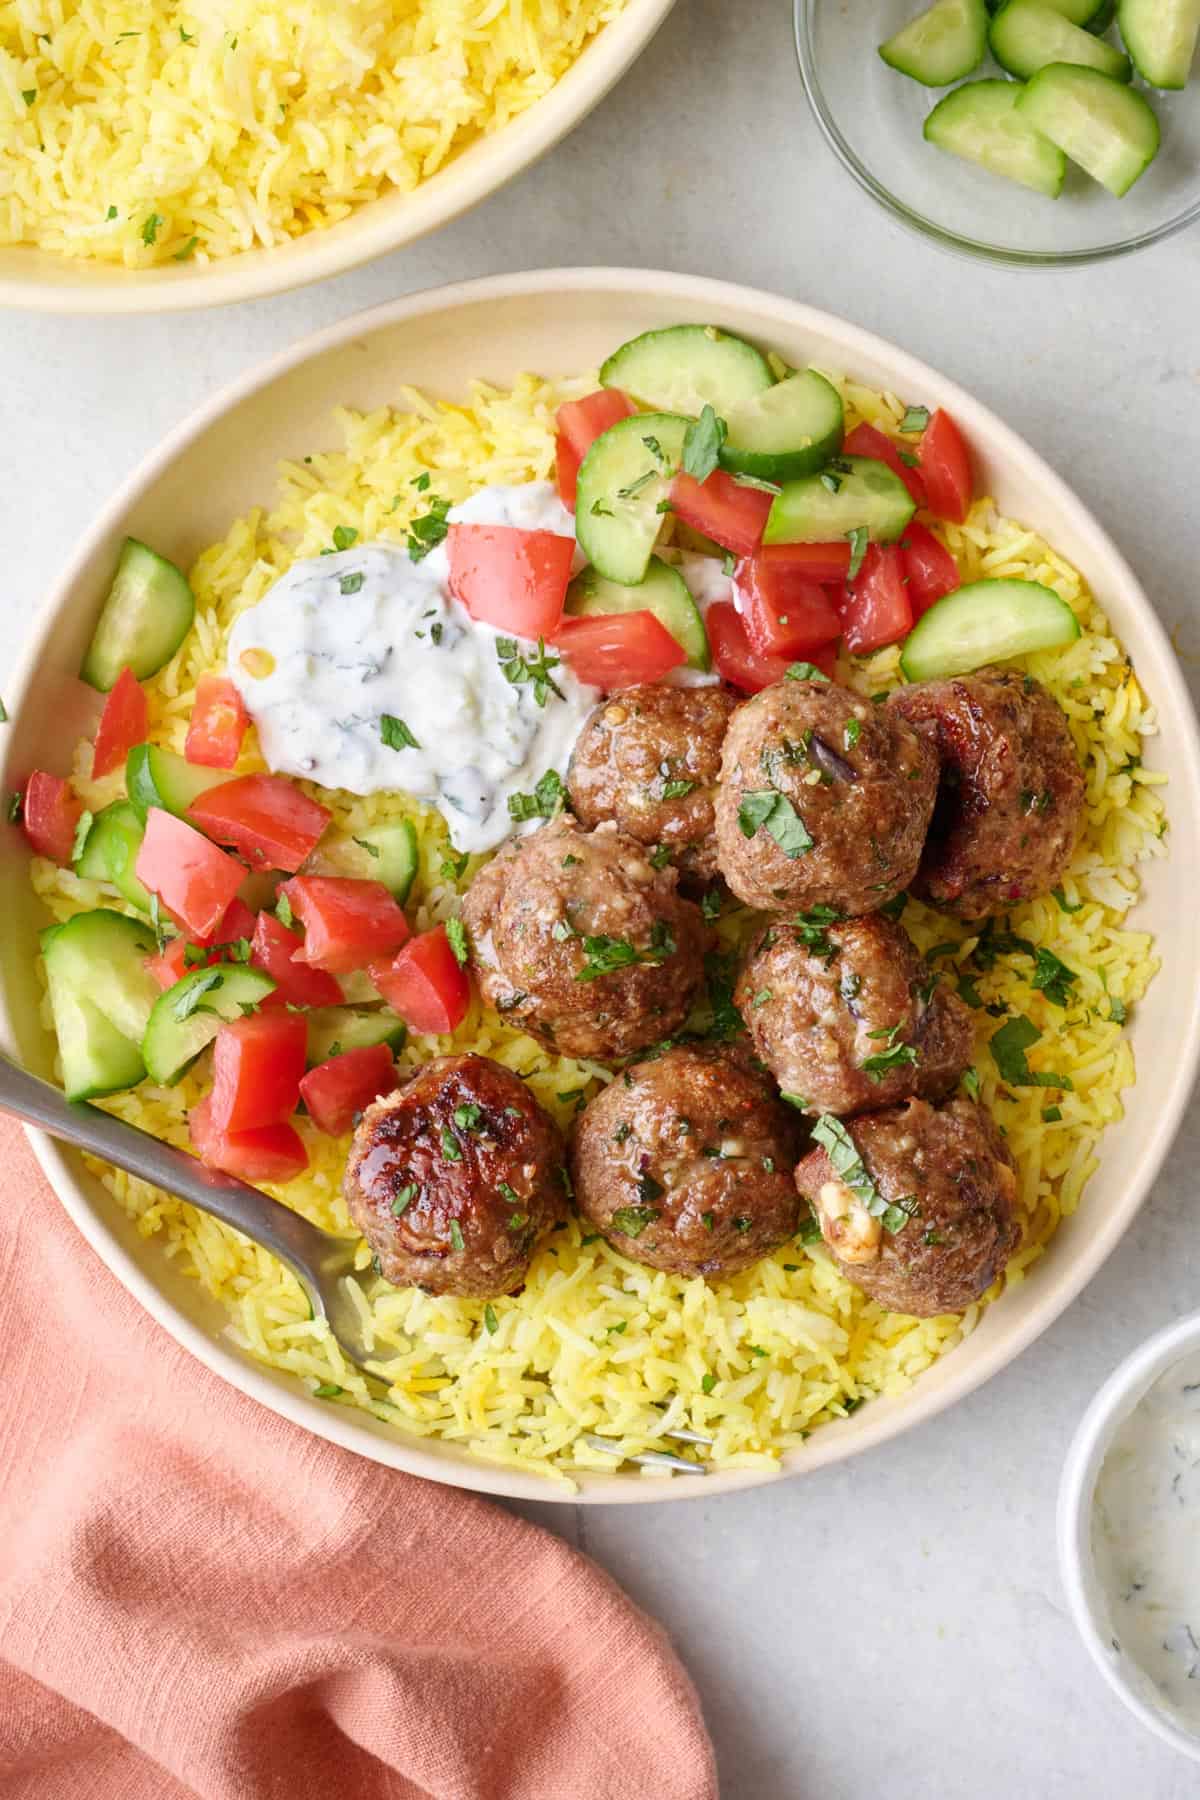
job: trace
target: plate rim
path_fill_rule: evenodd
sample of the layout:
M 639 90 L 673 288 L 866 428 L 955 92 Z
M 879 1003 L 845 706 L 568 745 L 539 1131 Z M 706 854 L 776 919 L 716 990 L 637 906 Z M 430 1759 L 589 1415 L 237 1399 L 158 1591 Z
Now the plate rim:
M 1200 1063 L 1200 1007 L 1176 1053 L 1168 1087 L 1156 1093 L 1156 1114 L 1125 1199 L 1015 1328 L 922 1398 L 919 1381 L 898 1400 L 824 1427 L 805 1447 L 801 1464 L 713 1473 L 705 1481 L 652 1483 L 629 1475 L 572 1473 L 579 1490 L 481 1458 L 450 1461 L 423 1449 L 421 1438 L 381 1437 L 354 1423 L 352 1410 L 324 1407 L 280 1372 L 270 1372 L 234 1353 L 187 1318 L 136 1263 L 86 1195 L 73 1164 L 76 1155 L 31 1129 L 34 1151 L 60 1202 L 93 1249 L 155 1320 L 214 1373 L 311 1433 L 391 1467 L 447 1484 L 500 1497 L 572 1504 L 640 1504 L 709 1498 L 799 1476 L 862 1453 L 939 1415 L 1008 1366 L 1060 1316 L 1099 1270 L 1143 1205 L 1176 1138 Z M 85 533 L 39 610 L 37 621 L 10 680 L 14 717 L 23 705 L 66 595 L 144 490 L 215 422 L 291 370 L 355 339 L 467 304 L 599 292 L 630 299 L 678 299 L 681 304 L 773 315 L 797 331 L 838 341 L 847 357 L 886 363 L 902 390 L 938 393 L 944 404 L 983 422 L 996 457 L 1013 457 L 1030 471 L 1078 535 L 1095 543 L 1108 571 L 1137 603 L 1145 636 L 1155 644 L 1185 736 L 1177 748 L 1187 771 L 1187 792 L 1178 789 L 1200 837 L 1200 738 L 1195 709 L 1164 625 L 1129 564 L 1095 516 L 1031 445 L 965 389 L 889 341 L 833 314 L 764 290 L 681 273 L 616 267 L 568 268 L 516 272 L 426 288 L 327 326 L 248 369 L 193 410 L 127 475 Z M 11 1032 L 5 985 L 0 981 L 0 1027 Z

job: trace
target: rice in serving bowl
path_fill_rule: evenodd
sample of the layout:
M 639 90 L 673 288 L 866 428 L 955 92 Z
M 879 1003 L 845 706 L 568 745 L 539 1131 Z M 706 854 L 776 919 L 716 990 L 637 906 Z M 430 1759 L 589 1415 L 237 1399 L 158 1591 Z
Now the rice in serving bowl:
M 68 258 L 140 269 L 217 260 L 254 247 L 271 247 L 333 223 L 390 192 L 411 192 L 469 144 L 498 132 L 550 92 L 595 35 L 624 11 L 629 0 L 274 0 L 220 0 L 192 8 L 151 0 L 0 1 L 0 245 L 32 245 Z
M 299 1283 L 265 1252 L 183 1203 L 95 1163 L 117 1200 L 227 1311 L 233 1340 L 332 1403 L 364 1408 L 403 1432 L 457 1441 L 477 1456 L 565 1483 L 582 1470 L 612 1468 L 582 1437 L 597 1432 L 628 1453 L 662 1447 L 662 1434 L 683 1424 L 714 1439 L 705 1461 L 722 1469 L 770 1469 L 813 1428 L 880 1394 L 896 1395 L 975 1326 L 979 1313 L 921 1321 L 885 1313 L 839 1275 L 819 1243 L 794 1244 L 739 1276 L 706 1284 L 632 1264 L 571 1220 L 542 1244 L 522 1294 L 486 1304 L 376 1286 L 369 1323 L 392 1378 L 386 1400 L 375 1398 L 310 1312 Z M 1059 895 L 1013 909 L 1004 929 L 1058 956 L 1076 976 L 1061 1007 L 1031 985 L 1033 959 L 978 949 L 977 937 L 912 901 L 903 920 L 923 951 L 938 948 L 978 1000 L 976 1062 L 983 1098 L 1003 1124 L 1017 1162 L 1026 1239 L 986 1305 L 1040 1258 L 1061 1217 L 1078 1207 L 1104 1127 L 1117 1119 L 1135 1067 L 1120 1022 L 1157 969 L 1150 938 L 1122 923 L 1139 890 L 1137 861 L 1164 852 L 1160 778 L 1139 762 L 1154 713 L 1082 578 L 1043 541 L 979 500 L 964 527 L 939 526 L 968 580 L 983 574 L 1031 576 L 1057 589 L 1084 627 L 1073 646 L 1027 659 L 1066 712 L 1087 777 L 1086 829 Z M 237 612 L 258 599 L 296 557 L 317 554 L 340 524 L 368 537 L 403 537 L 407 518 L 426 504 L 411 483 L 428 468 L 439 493 L 456 500 L 478 485 L 546 477 L 553 463 L 553 412 L 565 393 L 587 391 L 589 379 L 557 387 L 527 376 L 508 391 L 476 385 L 467 405 L 434 404 L 408 389 L 396 397 L 403 410 L 339 415 L 343 447 L 284 465 L 276 507 L 247 515 L 196 562 L 197 625 L 174 660 L 149 686 L 152 737 L 181 749 L 197 676 L 222 663 L 225 637 Z M 565 1125 L 580 1093 L 609 1072 L 546 1052 L 474 1004 L 453 1045 L 492 1055 L 525 1075 L 538 1098 Z M 439 816 L 395 797 L 322 794 L 342 822 L 360 827 L 385 812 L 410 811 L 419 835 L 421 870 L 409 910 L 421 927 L 452 912 L 478 861 L 457 881 L 442 869 L 449 845 Z M 345 1148 L 300 1123 L 312 1163 L 306 1176 L 274 1192 L 323 1226 L 350 1229 L 339 1188 Z M 1003 1087 L 987 1044 L 1002 1022 L 987 1006 L 1024 1014 L 1046 1037 L 1028 1053 L 1031 1068 L 1068 1076 L 1072 1088 Z M 103 1104 L 160 1136 L 187 1145 L 186 1112 L 207 1085 L 195 1071 L 174 1089 L 143 1088 Z M 119 904 L 112 891 L 35 860 L 33 882 L 57 919 L 96 903 Z M 896 424 L 905 409 L 895 398 L 839 381 L 849 418 Z M 839 677 L 871 695 L 898 683 L 897 650 L 842 668 Z M 116 796 L 120 778 L 90 783 L 90 746 L 77 750 L 75 786 L 92 808 Z M 402 1072 L 445 1047 L 446 1040 L 413 1039 L 401 1057 Z M 735 913 L 720 928 L 728 944 L 740 933 Z M 249 742 L 240 771 L 262 766 Z

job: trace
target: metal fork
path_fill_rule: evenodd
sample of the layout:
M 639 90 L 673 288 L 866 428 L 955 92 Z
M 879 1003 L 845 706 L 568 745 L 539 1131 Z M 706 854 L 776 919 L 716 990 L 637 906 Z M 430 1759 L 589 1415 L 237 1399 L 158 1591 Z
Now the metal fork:
M 304 1287 L 316 1318 L 324 1320 L 349 1360 L 367 1370 L 374 1357 L 363 1341 L 360 1316 L 346 1289 L 349 1281 L 363 1288 L 363 1277 L 353 1266 L 362 1239 L 337 1237 L 317 1227 L 270 1196 L 232 1176 L 210 1170 L 193 1157 L 87 1103 L 70 1103 L 60 1091 L 0 1056 L 0 1109 L 189 1202 L 261 1245 L 287 1265 Z

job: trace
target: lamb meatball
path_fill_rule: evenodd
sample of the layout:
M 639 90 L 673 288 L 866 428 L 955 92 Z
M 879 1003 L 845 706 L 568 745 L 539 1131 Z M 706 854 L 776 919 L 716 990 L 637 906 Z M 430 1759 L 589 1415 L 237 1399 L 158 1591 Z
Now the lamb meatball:
M 890 1105 L 912 1095 L 939 1100 L 951 1090 L 971 1057 L 973 1031 L 969 1008 L 944 987 L 901 926 L 877 914 L 840 923 L 780 918 L 770 922 L 750 947 L 733 995 L 760 1055 L 785 1093 L 803 1098 L 804 1110 L 845 1116 Z
M 713 796 L 727 724 L 738 703 L 731 693 L 716 687 L 678 688 L 650 683 L 627 689 L 600 703 L 583 727 L 571 760 L 568 783 L 572 805 L 581 823 L 589 827 L 609 819 L 642 844 L 667 847 L 682 876 L 708 882 L 718 873 L 713 832 Z
M 783 1244 L 796 1231 L 799 1208 L 792 1178 L 800 1122 L 777 1097 L 771 1084 L 742 1054 L 725 1046 L 683 1045 L 630 1067 L 588 1105 L 576 1123 L 572 1148 L 572 1170 L 579 1212 L 623 1253 L 650 1266 L 690 1276 L 724 1276 L 742 1270 Z
M 674 868 L 653 869 L 644 846 L 609 823 L 588 831 L 562 817 L 508 846 L 473 882 L 462 909 L 482 996 L 511 1023 L 554 1051 L 605 1061 L 620 1059 L 676 1031 L 685 1021 L 702 979 L 706 928 L 698 908 L 678 895 Z
M 978 1299 L 1001 1273 L 1022 1236 L 1015 1212 L 1016 1182 L 1012 1161 L 1000 1132 L 984 1107 L 957 1097 L 934 1109 L 921 1099 L 860 1117 L 839 1128 L 859 1157 L 859 1167 L 895 1216 L 876 1216 L 847 1182 L 844 1157 L 840 1176 L 825 1148 L 815 1148 L 799 1165 L 794 1176 L 801 1195 L 809 1202 L 840 1271 L 882 1306 L 896 1313 L 925 1317 L 961 1311 Z
M 1058 882 L 1072 856 L 1082 817 L 1085 785 L 1065 718 L 1052 697 L 1032 679 L 1014 670 L 986 669 L 977 674 L 910 686 L 890 696 L 886 709 L 927 735 L 936 748 L 941 768 L 938 798 L 915 889 L 933 904 L 968 920 L 980 919 L 1047 892 Z
M 356 1131 L 344 1179 L 344 1193 L 352 1217 L 377 1255 L 383 1277 L 397 1286 L 417 1286 L 430 1293 L 486 1297 L 509 1293 L 522 1286 L 536 1239 L 560 1214 L 565 1205 L 564 1148 L 560 1132 L 515 1073 L 488 1058 L 472 1054 L 432 1059 L 400 1090 L 371 1104 Z
M 937 764 L 931 746 L 898 717 L 829 682 L 785 680 L 760 692 L 736 712 L 727 731 L 716 803 L 717 852 L 720 869 L 733 892 L 747 904 L 769 911 L 830 905 L 845 917 L 872 912 L 908 886 L 916 871 L 936 792 Z

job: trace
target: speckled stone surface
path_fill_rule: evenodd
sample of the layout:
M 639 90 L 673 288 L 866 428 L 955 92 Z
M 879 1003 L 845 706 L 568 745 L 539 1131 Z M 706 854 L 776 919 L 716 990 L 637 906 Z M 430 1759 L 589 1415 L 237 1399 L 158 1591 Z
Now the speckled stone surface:
M 638 264 L 723 276 L 804 299 L 874 329 L 943 369 L 993 407 L 1073 483 L 1129 556 L 1174 634 L 1194 689 L 1200 692 L 1196 471 L 1200 466 L 1200 233 L 1089 273 L 1014 273 L 952 259 L 891 226 L 834 165 L 809 117 L 794 65 L 786 0 L 684 0 L 650 52 L 600 110 L 556 153 L 475 214 L 410 250 L 324 286 L 234 310 L 130 323 L 0 315 L 0 523 L 6 560 L 0 614 L 0 680 L 68 550 L 117 482 L 189 408 L 240 371 L 312 329 L 408 290 L 494 271 L 580 263 Z M 1195 1183 L 1200 1127 L 1192 1122 L 1126 1243 L 1058 1325 L 986 1389 L 912 1434 L 853 1464 L 733 1499 L 672 1509 L 523 1509 L 586 1548 L 667 1624 L 699 1684 L 719 1751 L 725 1800 L 910 1800 L 1183 1799 L 1200 1791 L 1200 1773 L 1144 1734 L 1108 1694 L 1077 1641 L 1057 1585 L 1052 1516 L 1061 1456 L 1085 1402 L 1113 1364 L 1155 1327 L 1200 1303 Z

